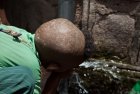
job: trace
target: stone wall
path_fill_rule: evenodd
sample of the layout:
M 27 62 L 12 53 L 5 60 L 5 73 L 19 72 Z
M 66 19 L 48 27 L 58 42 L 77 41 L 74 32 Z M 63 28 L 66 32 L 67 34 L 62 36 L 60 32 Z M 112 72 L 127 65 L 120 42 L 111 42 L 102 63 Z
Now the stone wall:
M 140 25 L 140 0 L 83 0 L 82 22 L 82 28 L 83 32 L 88 30 L 88 31 L 92 32 L 92 33 L 94 48 L 93 56 L 96 57 L 100 57 L 111 58 L 123 61 L 126 63 L 138 65 L 140 64 L 140 39 L 139 35 Z

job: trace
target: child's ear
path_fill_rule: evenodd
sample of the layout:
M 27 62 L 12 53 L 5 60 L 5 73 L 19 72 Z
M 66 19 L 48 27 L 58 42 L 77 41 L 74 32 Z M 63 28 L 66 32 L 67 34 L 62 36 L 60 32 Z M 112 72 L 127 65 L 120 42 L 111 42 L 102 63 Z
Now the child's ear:
M 59 66 L 56 64 L 52 64 L 54 63 L 50 64 L 46 67 L 46 70 L 49 72 L 53 72 L 54 70 L 54 72 L 59 70 Z

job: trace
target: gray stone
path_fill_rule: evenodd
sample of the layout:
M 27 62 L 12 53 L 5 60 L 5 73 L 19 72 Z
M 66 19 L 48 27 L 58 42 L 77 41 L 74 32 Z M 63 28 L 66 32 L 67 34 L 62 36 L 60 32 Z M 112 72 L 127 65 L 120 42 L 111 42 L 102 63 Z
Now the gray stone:
M 128 56 L 128 50 L 130 46 L 132 39 L 132 35 L 133 35 L 135 28 L 134 30 L 135 20 L 130 17 L 131 16 L 125 15 L 118 15 L 112 14 L 108 16 L 103 20 L 101 20 L 98 24 L 97 23 L 94 27 L 92 31 L 93 33 L 94 43 L 96 46 L 97 51 L 103 52 L 119 56 L 120 58 L 124 58 Z

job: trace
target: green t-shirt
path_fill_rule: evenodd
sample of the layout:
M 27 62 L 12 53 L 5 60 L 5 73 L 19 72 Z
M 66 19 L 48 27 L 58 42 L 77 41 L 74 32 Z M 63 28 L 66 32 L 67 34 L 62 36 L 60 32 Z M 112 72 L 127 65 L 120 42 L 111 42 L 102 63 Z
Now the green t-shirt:
M 132 89 L 129 94 L 140 94 L 140 80 L 138 81 L 137 82 Z
M 35 48 L 34 39 L 34 34 L 31 34 L 24 30 L 13 26 L 8 26 L 1 24 L 0 25 L 0 29 L 7 30 L 11 30 L 15 32 L 18 32 L 22 34 L 19 38 L 19 40 L 22 40 L 20 41 L 19 41 L 12 36 L 3 32 L 0 32 L 0 67 L 4 67 L 21 66 L 25 66 L 31 69 L 36 80 L 35 88 L 34 90 L 34 94 L 40 94 L 41 89 L 40 88 L 40 61 L 39 61 L 37 52 Z

